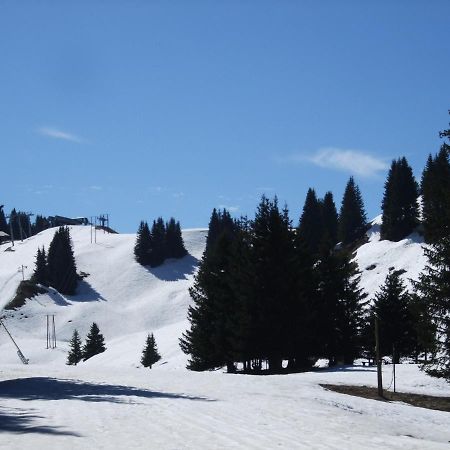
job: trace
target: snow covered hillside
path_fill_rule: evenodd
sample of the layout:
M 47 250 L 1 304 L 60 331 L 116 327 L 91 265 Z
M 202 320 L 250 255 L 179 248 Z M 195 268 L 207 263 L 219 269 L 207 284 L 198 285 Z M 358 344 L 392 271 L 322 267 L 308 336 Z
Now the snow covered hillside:
M 57 364 L 65 363 L 67 343 L 76 327 L 83 338 L 94 320 L 105 337 L 108 352 L 92 360 L 89 364 L 115 364 L 138 365 L 140 357 L 140 352 L 148 332 L 154 332 L 161 351 L 166 360 L 184 367 L 186 361 L 178 346 L 178 338 L 187 326 L 186 313 L 190 298 L 188 292 L 196 267 L 204 249 L 206 230 L 185 230 L 183 236 L 189 255 L 181 260 L 171 260 L 156 269 L 146 269 L 135 262 L 133 252 L 135 235 L 108 234 L 97 230 L 97 243 L 91 243 L 90 227 L 72 226 L 71 231 L 78 272 L 90 274 L 79 284 L 77 295 L 66 297 L 54 292 L 37 296 L 27 302 L 25 306 L 14 312 L 5 312 L 5 322 L 31 363 L 39 363 L 53 358 Z M 10 244 L 0 246 L 0 294 L 3 307 L 13 296 L 22 276 L 18 269 L 22 264 L 26 266 L 25 278 L 32 276 L 37 248 L 44 245 L 47 250 L 54 234 L 55 229 L 50 229 L 22 242 L 15 242 L 14 252 L 4 251 Z M 58 351 L 45 351 L 46 339 L 46 317 L 55 314 Z M 18 357 L 2 333 L 0 341 L 3 358 L 12 362 Z
M 227 375 L 221 371 L 198 373 L 185 370 L 187 357 L 179 350 L 178 339 L 188 326 L 186 315 L 190 299 L 188 292 L 205 245 L 206 230 L 184 230 L 183 236 L 189 255 L 180 260 L 172 260 L 157 268 L 149 270 L 136 263 L 133 257 L 134 235 L 111 235 L 98 232 L 96 245 L 90 243 L 90 228 L 79 226 L 70 228 L 78 270 L 90 274 L 80 283 L 77 296 L 65 297 L 53 292 L 35 297 L 17 311 L 2 311 L 6 324 L 31 364 L 22 365 L 5 331 L 0 329 L 0 448 L 27 450 L 45 448 L 78 449 L 93 448 L 116 449 L 174 449 L 347 448 L 447 448 L 450 441 L 449 413 L 418 408 L 399 403 L 387 403 L 339 394 L 323 389 L 318 383 L 338 383 L 377 386 L 374 367 L 347 367 L 324 371 L 276 376 Z M 379 219 L 376 219 L 369 233 L 369 242 L 359 248 L 357 254 L 363 286 L 371 297 L 384 281 L 390 267 L 407 270 L 403 278 L 416 278 L 425 263 L 420 240 L 416 235 L 397 243 L 379 241 Z M 21 243 L 16 243 L 14 252 L 6 251 L 8 244 L 0 246 L 0 299 L 2 307 L 12 298 L 22 277 L 18 267 L 25 264 L 25 279 L 32 275 L 37 248 L 45 245 L 47 250 L 55 230 L 48 230 Z M 106 351 L 76 366 L 66 366 L 68 342 L 75 327 L 83 339 L 93 321 L 97 322 L 105 338 Z M 449 396 L 449 385 L 443 381 L 430 378 L 413 365 L 403 365 L 397 368 L 397 390 Z M 151 370 L 142 368 L 139 363 L 147 332 L 153 332 L 162 358 Z M 46 349 L 46 317 L 55 314 L 57 341 L 57 349 Z M 383 366 L 385 386 L 389 385 L 392 372 L 391 366 Z

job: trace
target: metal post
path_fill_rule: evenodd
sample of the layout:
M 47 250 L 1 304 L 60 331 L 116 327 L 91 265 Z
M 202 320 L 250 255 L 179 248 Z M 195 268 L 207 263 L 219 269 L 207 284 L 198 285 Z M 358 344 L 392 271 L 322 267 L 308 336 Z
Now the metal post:
M 382 376 L 382 365 L 380 353 L 379 336 L 379 329 L 378 318 L 379 317 L 375 316 L 375 335 L 376 349 L 377 371 L 378 394 L 379 397 L 383 397 Z
M 56 338 L 55 321 L 55 317 L 53 314 L 52 318 L 53 332 L 53 348 L 56 348 Z
M 395 394 L 396 390 L 396 360 L 395 345 L 393 345 L 393 391 Z
M 46 341 L 46 347 L 48 350 L 49 346 L 49 315 L 46 315 L 46 323 L 47 321 L 46 328 L 46 332 L 47 334 L 46 339 L 47 343 Z
M 23 231 L 21 221 L 21 217 L 20 219 L 21 214 L 17 214 L 17 217 L 19 225 L 19 229 L 21 241 L 23 242 Z
M 10 236 L 12 244 L 13 247 L 14 245 L 14 238 L 12 222 L 12 216 L 10 215 L 6 217 L 9 218 L 10 232 Z

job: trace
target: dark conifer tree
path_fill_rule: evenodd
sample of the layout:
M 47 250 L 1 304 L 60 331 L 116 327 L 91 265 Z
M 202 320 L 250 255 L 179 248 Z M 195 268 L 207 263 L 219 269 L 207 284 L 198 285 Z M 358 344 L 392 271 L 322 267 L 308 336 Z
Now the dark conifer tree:
M 392 355 L 395 362 L 398 363 L 401 356 L 406 356 L 412 354 L 414 347 L 414 332 L 410 307 L 410 296 L 406 291 L 405 286 L 400 277 L 401 272 L 392 269 L 387 276 L 384 284 L 376 294 L 373 309 L 379 321 L 380 349 L 382 355 Z M 393 355 L 393 349 L 395 346 L 395 355 Z
M 1 231 L 9 235 L 10 233 L 10 232 L 3 209 L 3 206 L 1 206 L 0 209 L 0 231 Z
M 334 201 L 332 192 L 327 192 L 324 197 L 322 204 L 322 227 L 321 250 L 327 249 L 332 250 L 338 241 L 338 215 Z
M 68 227 L 60 227 L 55 233 L 53 240 L 50 244 L 47 258 L 48 276 L 49 284 L 63 294 L 71 295 L 75 294 L 78 278 L 69 229 Z
M 385 184 L 385 189 L 382 204 L 382 215 L 381 238 L 393 241 L 398 241 L 405 238 L 414 230 L 418 223 L 418 207 L 417 203 L 418 191 L 418 187 L 413 175 L 412 170 L 405 157 L 393 161 Z
M 158 352 L 157 347 L 153 333 L 147 336 L 146 343 L 142 353 L 141 362 L 142 365 L 151 369 L 153 364 L 154 364 L 162 358 Z
M 147 222 L 141 221 L 137 234 L 136 241 L 134 248 L 134 253 L 136 261 L 140 264 L 145 266 L 150 265 L 151 261 L 152 239 L 150 231 Z
M 428 306 L 428 311 L 436 331 L 436 348 L 431 360 L 431 364 L 424 368 L 432 375 L 445 378 L 450 381 L 450 272 L 450 236 L 447 236 L 425 249 L 425 254 L 428 259 L 428 263 L 415 286 L 416 292 Z
M 166 236 L 166 232 L 165 225 L 163 220 L 160 216 L 156 221 L 153 221 L 151 232 L 151 241 L 150 264 L 151 267 L 156 267 L 160 265 L 164 262 L 166 255 L 165 244 Z
M 32 227 L 32 234 L 34 235 L 39 233 L 49 228 L 50 228 L 50 224 L 49 220 L 45 217 L 41 215 L 37 215 L 35 221 L 35 222 Z
M 362 196 L 358 187 L 355 183 L 354 178 L 350 177 L 345 190 L 339 216 L 339 239 L 344 245 L 348 245 L 361 238 L 364 236 L 366 229 L 367 221 Z
M 422 175 L 421 185 L 422 201 L 422 213 L 425 242 L 433 243 L 450 234 L 450 166 L 449 151 L 450 147 L 447 144 L 443 144 L 440 151 L 435 157 L 429 156 L 427 163 Z
M 166 223 L 165 232 L 166 230 L 165 239 L 165 258 L 181 258 L 187 255 L 187 251 L 184 245 L 180 224 L 178 221 L 177 223 L 173 217 Z
M 68 355 L 67 361 L 67 365 L 77 365 L 83 358 L 83 353 L 81 343 L 81 341 L 77 330 L 75 329 L 71 340 L 69 344 L 70 345 L 70 349 Z
M 86 341 L 83 347 L 83 360 L 85 361 L 90 358 L 105 351 L 106 349 L 104 343 L 104 338 L 95 322 L 91 326 L 90 330 L 86 338 Z
M 235 223 L 231 217 L 230 213 L 225 209 L 216 211 L 215 207 L 211 216 L 209 225 L 205 251 L 207 253 L 214 250 L 214 246 L 219 238 L 223 233 L 227 234 L 231 239 L 235 232 Z
M 321 351 L 322 355 L 329 360 L 329 365 L 332 366 L 338 363 L 351 364 L 361 351 L 361 331 L 363 323 L 365 301 L 366 295 L 359 286 L 359 278 L 356 265 L 351 261 L 346 251 L 335 251 L 323 256 L 316 267 L 318 283 L 320 332 Z
M 312 254 L 316 254 L 318 253 L 323 234 L 322 211 L 322 204 L 317 198 L 315 191 L 309 187 L 306 197 L 302 215 L 301 215 L 297 232 L 299 237 L 303 242 L 306 249 Z
M 36 255 L 35 270 L 33 276 L 33 282 L 43 285 L 48 286 L 49 280 L 49 276 L 47 262 L 47 258 L 44 246 L 41 251 L 39 247 Z

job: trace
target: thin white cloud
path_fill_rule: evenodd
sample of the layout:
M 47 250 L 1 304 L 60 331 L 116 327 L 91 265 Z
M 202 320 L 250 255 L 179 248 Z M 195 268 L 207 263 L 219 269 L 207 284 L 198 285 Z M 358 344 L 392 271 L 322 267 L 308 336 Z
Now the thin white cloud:
M 53 127 L 41 127 L 37 129 L 38 133 L 42 135 L 50 138 L 68 141 L 78 143 L 84 142 L 83 139 L 78 136 L 71 133 L 66 132 Z
M 225 209 L 230 212 L 233 213 L 239 211 L 240 207 L 237 205 L 226 205 L 222 204 L 217 206 L 219 207 L 217 208 L 221 209 Z
M 99 191 L 103 190 L 103 187 L 98 185 L 92 185 L 88 187 L 90 188 L 89 189 L 93 191 Z
M 362 177 L 371 177 L 382 171 L 385 171 L 389 166 L 385 161 L 361 150 L 343 149 L 332 147 L 318 149 L 318 151 L 311 155 L 298 154 L 283 160 L 285 161 L 303 163 L 308 162 L 320 167 L 335 170 L 343 171 L 358 175 Z

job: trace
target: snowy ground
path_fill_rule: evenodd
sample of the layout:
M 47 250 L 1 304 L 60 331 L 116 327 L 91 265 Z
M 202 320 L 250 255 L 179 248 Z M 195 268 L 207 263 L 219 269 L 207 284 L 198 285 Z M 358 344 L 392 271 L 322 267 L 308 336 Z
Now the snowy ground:
M 169 261 L 160 268 L 148 270 L 135 263 L 132 252 L 135 236 L 97 233 L 97 244 L 91 244 L 89 227 L 71 227 L 78 270 L 88 273 L 76 296 L 64 297 L 55 292 L 35 297 L 17 312 L 4 312 L 5 322 L 31 364 L 27 366 L 21 364 L 4 330 L 0 330 L 0 447 L 11 449 L 70 448 L 160 448 L 166 449 L 213 448 L 448 448 L 450 440 L 450 414 L 399 404 L 389 404 L 326 391 L 318 383 L 377 384 L 374 369 L 358 367 L 280 376 L 259 376 L 228 375 L 221 372 L 195 373 L 185 370 L 186 356 L 179 350 L 178 339 L 187 327 L 186 313 L 190 300 L 188 291 L 205 244 L 205 230 L 188 230 L 182 233 L 190 255 L 179 261 Z M 414 236 L 399 243 L 380 242 L 376 221 L 370 233 L 370 241 L 359 249 L 357 256 L 362 273 L 362 284 L 371 296 L 383 282 L 390 267 L 407 270 L 405 278 L 415 278 L 425 263 L 420 240 Z M 13 296 L 21 277 L 17 267 L 24 263 L 26 278 L 32 274 L 37 246 L 48 246 L 55 230 L 46 231 L 16 245 L 14 252 L 4 251 L 9 245 L 0 245 L 0 306 L 5 305 Z M 92 321 L 96 321 L 105 337 L 107 351 L 76 367 L 65 366 L 68 342 L 75 327 L 84 338 Z M 426 376 L 413 365 L 403 365 L 398 368 L 397 388 L 401 391 L 450 396 L 450 385 Z M 139 360 L 147 332 L 154 332 L 162 359 L 151 371 L 140 367 Z M 55 315 L 58 348 L 46 349 L 46 317 L 49 313 Z M 386 386 L 391 382 L 391 367 L 384 365 Z

